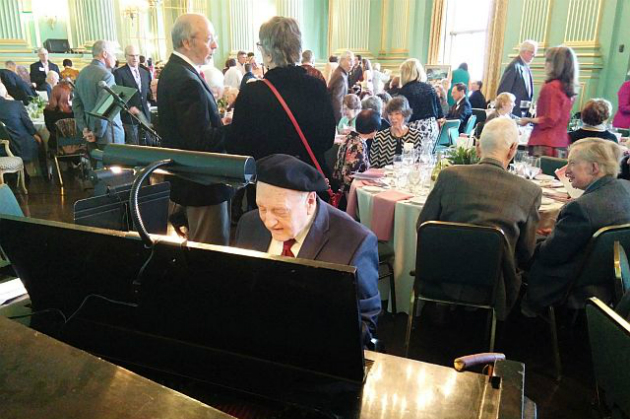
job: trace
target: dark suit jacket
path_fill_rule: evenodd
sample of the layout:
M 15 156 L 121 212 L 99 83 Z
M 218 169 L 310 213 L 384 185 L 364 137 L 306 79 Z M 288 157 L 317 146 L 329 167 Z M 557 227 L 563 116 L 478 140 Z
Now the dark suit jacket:
M 472 108 L 475 108 L 486 109 L 486 100 L 483 94 L 480 90 L 476 90 L 478 91 L 473 91 L 468 98 Z
M 507 247 L 503 267 L 503 282 L 499 284 L 497 296 L 498 305 L 497 312 L 499 319 L 505 319 L 517 297 L 521 286 L 521 279 L 516 270 L 516 266 L 525 266 L 534 253 L 536 230 L 539 219 L 538 209 L 540 205 L 542 193 L 541 189 L 533 183 L 507 172 L 498 161 L 491 159 L 482 159 L 481 163 L 474 165 L 460 165 L 448 167 L 440 172 L 435 186 L 429 195 L 418 220 L 418 227 L 425 221 L 442 221 L 466 223 L 484 226 L 494 226 L 502 229 L 507 239 Z M 474 289 L 462 289 L 457 291 L 476 298 Z
M 208 152 L 224 152 L 224 144 L 225 128 L 218 113 L 217 105 L 209 87 L 193 67 L 177 55 L 172 54 L 160 75 L 158 86 L 159 127 L 163 147 Z M 176 178 L 171 178 L 171 199 L 178 204 L 186 206 L 203 206 L 214 205 L 225 201 L 231 197 L 232 191 L 228 186 L 217 184 L 206 186 Z
M 229 139 L 226 145 L 227 151 L 233 154 L 250 155 L 257 159 L 279 153 L 292 155 L 309 164 L 313 164 L 297 132 L 286 113 L 275 96 L 266 84 L 261 81 L 248 83 L 235 100 L 233 120 L 230 129 Z M 305 68 L 297 66 L 273 68 L 264 75 L 276 88 L 291 110 L 315 156 L 326 175 L 330 176 L 330 171 L 326 164 L 325 154 L 333 145 L 336 127 L 331 104 L 324 83 L 306 74 Z
M 37 157 L 38 146 L 33 136 L 37 132 L 26 111 L 22 102 L 0 98 L 0 121 L 4 123 L 10 136 L 10 148 L 14 155 L 21 157 L 26 162 L 34 161 Z M 4 147 L 1 151 L 4 152 Z
M 141 82 L 141 87 L 140 91 L 130 98 L 127 104 L 130 107 L 134 106 L 139 109 L 148 120 L 150 120 L 150 116 L 148 100 L 152 98 L 150 89 L 151 77 L 150 72 L 142 67 L 138 68 L 140 74 Z M 117 85 L 138 89 L 138 87 L 130 67 L 127 64 L 114 71 L 114 75 L 116 84 Z M 138 123 L 130 117 L 125 111 L 121 115 L 121 119 L 124 124 L 136 125 Z
M 467 123 L 469 118 L 472 114 L 472 107 L 470 103 L 465 96 L 459 103 L 452 106 L 450 111 L 446 119 L 459 119 L 461 122 L 459 128 L 460 133 L 464 132 Z
M 357 290 L 360 313 L 364 328 L 364 342 L 367 343 L 375 332 L 378 315 L 381 309 L 380 295 L 378 289 L 378 252 L 376 236 L 365 227 L 353 220 L 349 216 L 318 199 L 316 216 L 314 220 L 297 257 L 307 259 L 356 266 Z M 271 242 L 271 235 L 261 220 L 258 211 L 254 210 L 247 213 L 240 219 L 236 233 L 235 246 L 242 248 L 266 252 Z
M 509 92 L 515 95 L 516 99 L 516 105 L 513 110 L 513 114 L 519 117 L 522 117 L 520 106 L 520 102 L 523 100 L 530 101 L 532 100 L 534 88 L 533 83 L 533 79 L 530 67 L 523 62 L 519 55 L 507 66 L 497 89 L 497 95 L 504 92 Z M 529 74 L 529 85 L 530 89 L 528 94 L 524 73 Z
M 560 212 L 553 231 L 546 240 L 539 244 L 529 276 L 527 296 L 528 302 L 532 308 L 538 310 L 560 301 L 564 298 L 584 259 L 586 247 L 595 232 L 602 227 L 630 223 L 630 182 L 605 176 L 588 187 L 582 196 L 564 206 Z
M 33 87 L 24 81 L 20 76 L 8 69 L 0 69 L 0 80 L 5 86 L 9 94 L 16 100 L 22 101 L 26 106 L 31 98 L 37 95 Z
M 46 90 L 44 85 L 47 74 L 43 69 L 42 62 L 38 61 L 30 65 L 30 73 L 31 81 L 37 85 L 36 89 L 42 91 Z M 48 63 L 49 71 L 54 71 L 60 74 L 60 71 L 58 66 L 50 61 Z
M 338 66 L 332 74 L 328 84 L 328 91 L 331 98 L 336 124 L 338 124 L 342 116 L 342 109 L 343 99 L 348 93 L 348 75 L 344 69 Z

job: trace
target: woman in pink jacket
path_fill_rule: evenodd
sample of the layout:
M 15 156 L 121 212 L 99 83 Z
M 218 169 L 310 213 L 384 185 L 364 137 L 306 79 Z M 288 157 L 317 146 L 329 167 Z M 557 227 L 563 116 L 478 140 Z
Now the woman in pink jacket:
M 535 125 L 529 140 L 530 152 L 536 155 L 543 155 L 557 157 L 559 152 L 565 152 L 569 144 L 569 137 L 567 131 L 567 126 L 569 121 L 574 100 L 577 95 L 579 67 L 574 51 L 570 48 L 565 46 L 560 46 L 547 49 L 545 60 L 545 68 L 547 79 L 541 90 L 537 103 L 537 116 L 533 118 L 521 118 L 521 124 L 531 123 Z
M 617 94 L 618 96 L 618 109 L 613 120 L 613 126 L 619 128 L 623 128 L 627 129 L 630 128 L 630 81 L 625 81 L 621 86 Z

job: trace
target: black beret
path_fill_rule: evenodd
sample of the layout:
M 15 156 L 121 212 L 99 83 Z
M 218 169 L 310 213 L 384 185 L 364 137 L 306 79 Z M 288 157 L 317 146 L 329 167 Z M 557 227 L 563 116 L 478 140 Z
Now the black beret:
M 328 186 L 324 177 L 312 166 L 292 156 L 283 154 L 275 154 L 263 158 L 257 161 L 257 180 L 277 187 L 299 191 L 310 192 L 322 192 L 327 190 Z

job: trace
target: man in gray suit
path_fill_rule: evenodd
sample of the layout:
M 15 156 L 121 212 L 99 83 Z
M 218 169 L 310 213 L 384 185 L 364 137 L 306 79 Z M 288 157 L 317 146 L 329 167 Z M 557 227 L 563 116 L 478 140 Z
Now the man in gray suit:
M 537 51 L 538 45 L 535 41 L 527 40 L 521 44 L 519 55 L 507 66 L 499 84 L 497 91 L 497 95 L 504 92 L 512 93 L 516 98 L 516 105 L 513 109 L 512 113 L 517 117 L 526 116 L 529 105 L 527 102 L 531 103 L 534 92 L 533 79 L 530 67 L 529 67 L 535 56 Z M 521 112 L 521 108 L 525 110 L 525 112 Z
M 504 232 L 507 240 L 503 266 L 503 279 L 497 291 L 497 315 L 500 320 L 505 319 L 518 296 L 521 284 L 521 279 L 516 267 L 525 265 L 533 255 L 542 193 L 541 188 L 529 181 L 507 172 L 506 168 L 516 153 L 518 145 L 518 131 L 515 123 L 511 119 L 497 118 L 488 123 L 484 128 L 478 149 L 482 159 L 477 165 L 459 165 L 449 167 L 441 171 L 434 187 L 429 195 L 418 220 L 417 227 L 427 221 L 442 221 L 466 223 L 477 225 L 498 227 Z M 475 289 L 463 290 L 470 298 L 475 298 Z
M 235 246 L 282 256 L 303 258 L 352 266 L 356 266 L 357 294 L 362 324 L 364 344 L 368 344 L 376 330 L 376 324 L 381 305 L 378 287 L 378 252 L 376 235 L 344 213 L 317 198 L 317 192 L 325 192 L 328 188 L 325 178 L 313 167 L 292 156 L 281 154 L 275 154 L 259 160 L 257 164 L 257 188 L 256 201 L 258 209 L 247 213 L 240 219 L 236 234 Z
M 348 73 L 353 66 L 354 62 L 354 54 L 350 51 L 344 51 L 340 57 L 339 61 L 339 65 L 332 74 L 328 86 L 328 90 L 331 97 L 336 123 L 339 123 L 342 116 L 342 106 L 344 97 L 348 94 Z
M 596 231 L 603 227 L 630 223 L 630 182 L 617 178 L 621 156 L 621 151 L 615 142 L 597 138 L 585 138 L 574 143 L 571 147 L 566 174 L 574 187 L 585 191 L 583 195 L 565 205 L 560 212 L 552 233 L 537 247 L 533 265 L 529 274 L 527 293 L 521 305 L 522 312 L 528 316 L 533 316 L 544 308 L 561 301 L 566 295 L 584 260 L 588 244 Z M 604 259 L 601 263 L 611 263 Z
M 91 63 L 80 71 L 76 81 L 75 94 L 72 105 L 78 129 L 83 132 L 84 138 L 94 146 L 100 149 L 110 143 L 124 144 L 124 134 L 120 114 L 116 115 L 112 122 L 86 114 L 93 111 L 96 104 L 101 98 L 107 96 L 107 92 L 98 85 L 100 81 L 105 81 L 109 87 L 115 85 L 115 80 L 111 70 L 115 65 L 116 58 L 114 44 L 108 41 L 100 40 L 94 43 L 92 50 L 93 59 Z

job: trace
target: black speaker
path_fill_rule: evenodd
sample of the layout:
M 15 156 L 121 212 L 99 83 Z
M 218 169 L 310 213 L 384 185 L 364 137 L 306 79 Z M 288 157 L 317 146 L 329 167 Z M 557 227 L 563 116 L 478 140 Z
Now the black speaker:
M 44 48 L 46 48 L 49 53 L 65 53 L 70 51 L 70 47 L 69 43 L 67 39 L 47 39 L 44 43 Z

